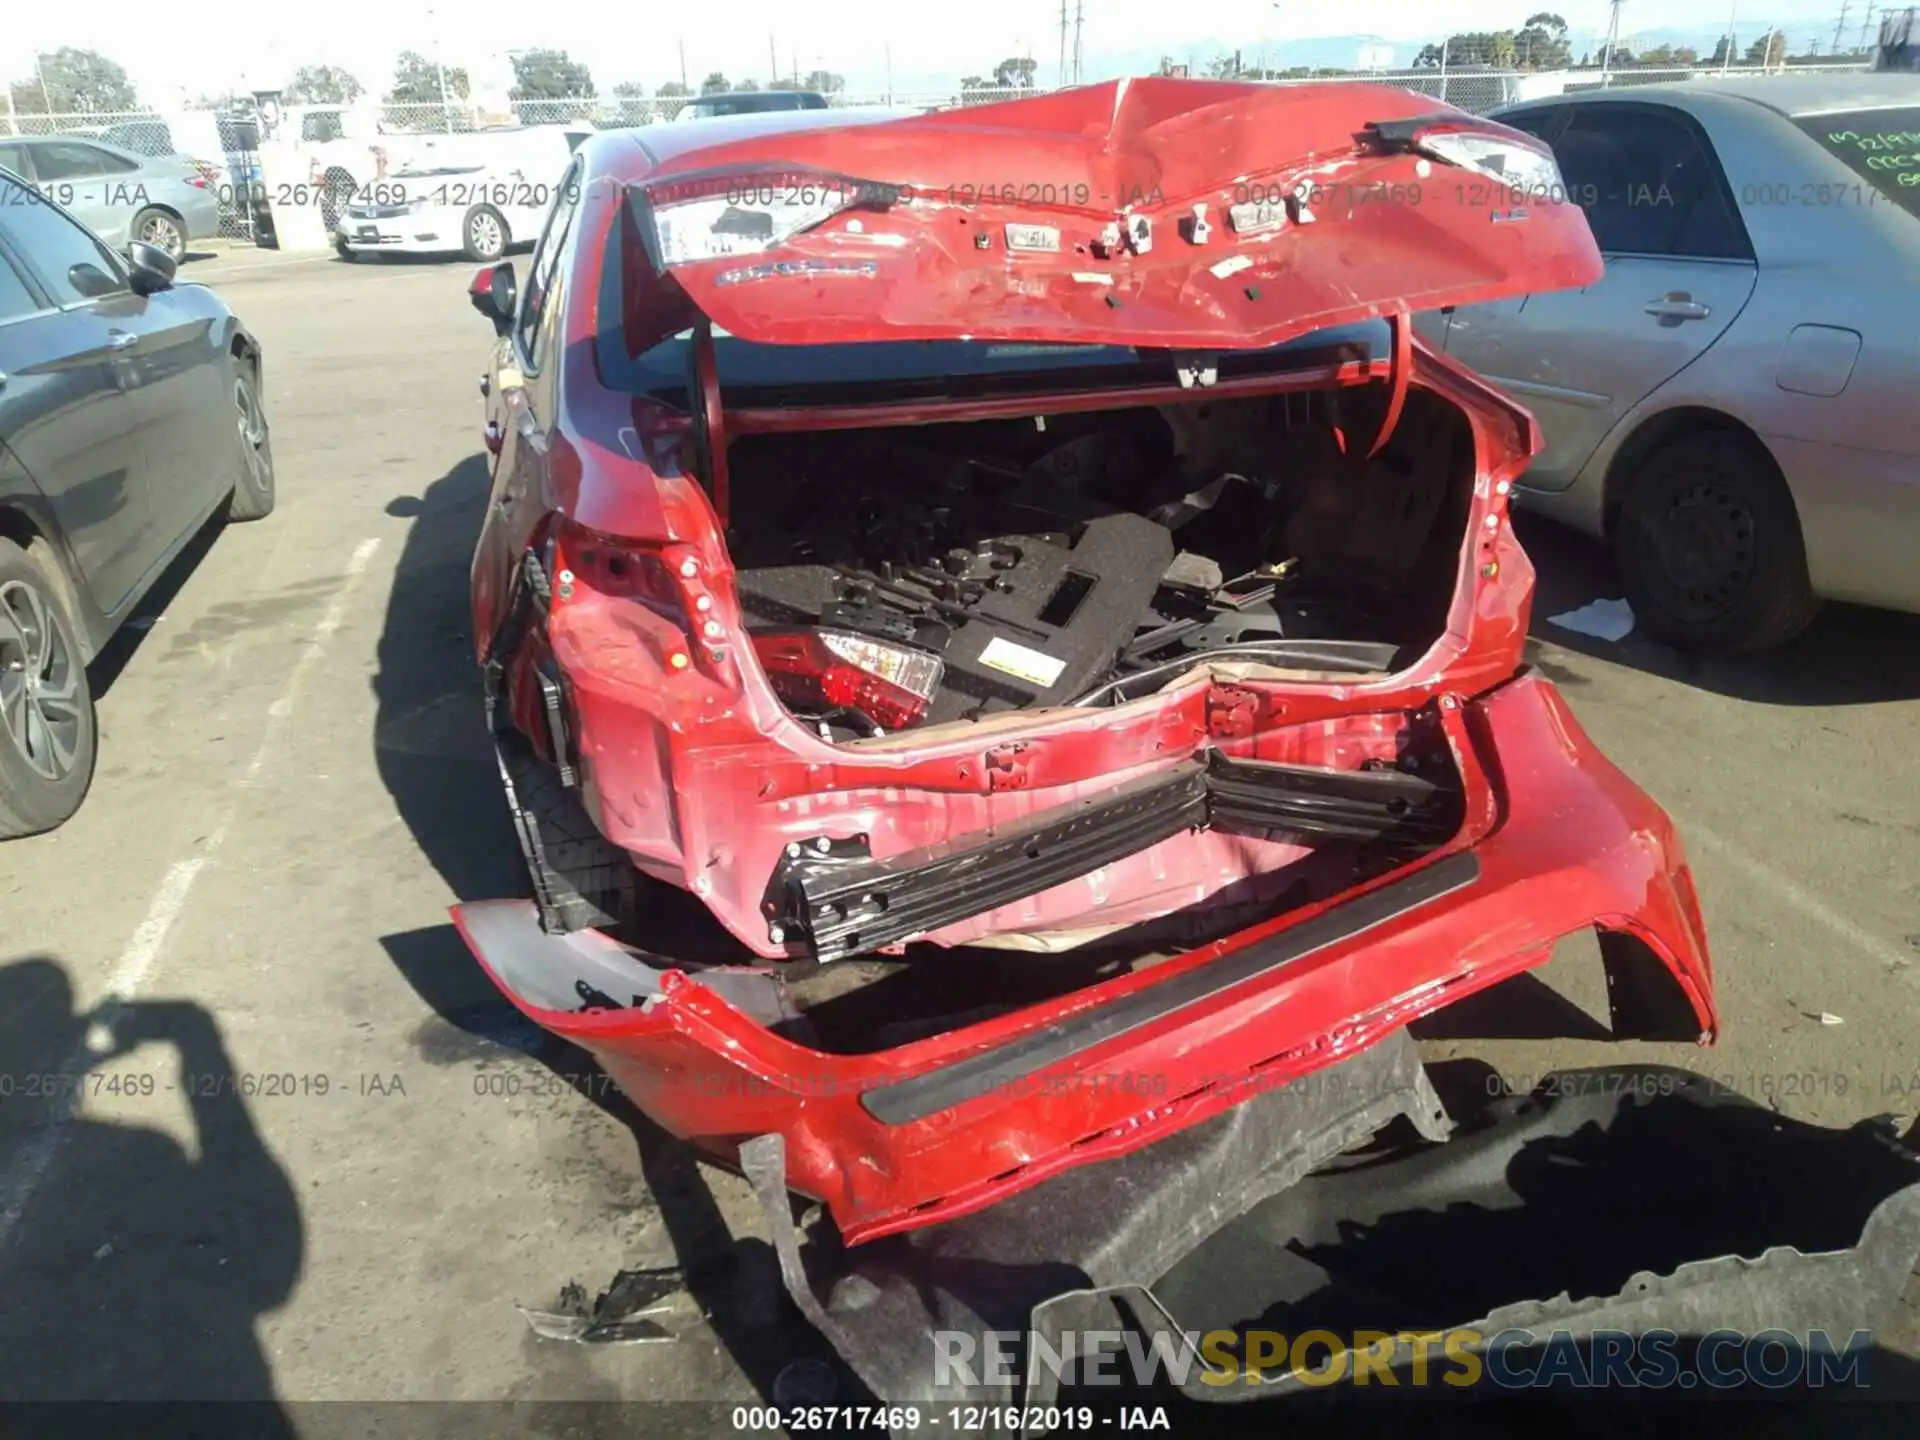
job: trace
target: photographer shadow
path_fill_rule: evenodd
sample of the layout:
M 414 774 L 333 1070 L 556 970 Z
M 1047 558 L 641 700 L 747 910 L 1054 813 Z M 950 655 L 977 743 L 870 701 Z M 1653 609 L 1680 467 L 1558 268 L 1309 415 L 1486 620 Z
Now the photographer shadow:
M 272 1371 L 254 1330 L 259 1316 L 285 1303 L 302 1268 L 304 1227 L 294 1186 L 255 1128 L 218 1024 L 207 1008 L 187 1000 L 111 1002 L 92 1013 L 78 1013 L 70 977 L 60 962 L 35 955 L 0 965 L 0 1290 L 0 1352 L 6 1355 L 0 1398 L 17 1420 L 19 1402 L 156 1402 L 142 1433 L 175 1433 L 199 1404 L 224 1402 L 218 1425 L 268 1437 L 297 1433 L 276 1400 Z M 149 1108 L 165 1116 L 185 1111 L 193 1123 L 191 1149 L 164 1128 L 106 1120 L 88 1110 Z M 50 1412 L 44 1433 L 64 1433 L 74 1415 L 66 1408 Z M 115 1426 L 133 1422 L 132 1411 L 117 1409 Z

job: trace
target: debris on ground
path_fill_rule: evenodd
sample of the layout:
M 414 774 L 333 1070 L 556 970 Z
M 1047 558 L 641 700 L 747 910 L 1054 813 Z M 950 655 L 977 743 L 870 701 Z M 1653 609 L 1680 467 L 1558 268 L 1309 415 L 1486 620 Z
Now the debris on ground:
M 1549 618 L 1550 623 L 1561 629 L 1611 642 L 1622 640 L 1634 630 L 1635 618 L 1628 601 L 1621 599 L 1602 599 Z
M 621 1271 L 589 1307 L 586 1290 L 576 1280 L 565 1283 L 552 1309 L 516 1305 L 535 1332 L 544 1338 L 586 1344 L 622 1344 L 655 1343 L 677 1338 L 660 1325 L 644 1317 L 661 1314 L 673 1308 L 667 1298 L 682 1289 L 682 1276 L 677 1269 L 629 1270 Z

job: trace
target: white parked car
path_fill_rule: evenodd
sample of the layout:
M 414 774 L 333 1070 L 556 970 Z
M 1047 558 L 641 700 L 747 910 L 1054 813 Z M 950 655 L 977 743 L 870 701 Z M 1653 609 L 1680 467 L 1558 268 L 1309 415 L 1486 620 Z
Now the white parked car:
M 498 260 L 511 246 L 534 241 L 566 167 L 492 166 L 428 161 L 405 167 L 367 189 L 346 208 L 337 234 L 337 249 L 350 260 L 373 253 L 462 254 L 480 263 Z
M 381 178 L 360 188 L 343 208 L 334 230 L 335 248 L 347 259 L 382 250 L 421 254 L 462 254 L 481 262 L 499 258 L 510 246 L 533 242 L 573 152 L 593 127 L 580 123 L 526 127 L 419 138 L 412 143 L 407 158 Z

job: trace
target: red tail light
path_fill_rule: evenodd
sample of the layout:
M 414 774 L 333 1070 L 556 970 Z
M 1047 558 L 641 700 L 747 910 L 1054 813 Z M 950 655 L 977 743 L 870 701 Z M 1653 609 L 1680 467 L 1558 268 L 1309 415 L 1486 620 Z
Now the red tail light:
M 776 693 L 788 704 L 858 712 L 886 731 L 912 726 L 923 718 L 943 674 L 943 661 L 929 653 L 898 647 L 854 633 L 825 630 L 761 632 L 753 636 L 756 653 Z
M 204 174 L 198 174 L 187 178 L 187 183 L 196 188 L 207 189 L 210 184 L 209 178 Z

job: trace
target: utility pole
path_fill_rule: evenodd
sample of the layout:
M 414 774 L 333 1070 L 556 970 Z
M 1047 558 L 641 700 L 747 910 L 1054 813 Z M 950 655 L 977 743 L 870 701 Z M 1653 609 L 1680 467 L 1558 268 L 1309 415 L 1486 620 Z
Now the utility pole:
M 1842 0 L 1835 26 L 1833 38 L 1833 50 L 1837 55 L 1841 46 L 1843 32 L 1846 26 L 1849 10 L 1849 0 Z
M 684 41 L 683 37 L 678 43 L 680 78 L 683 91 L 687 90 L 688 85 L 687 68 Z
M 774 37 L 770 31 L 768 39 L 769 43 L 769 81 L 770 87 L 779 81 Z
M 1082 71 L 1083 55 L 1082 44 L 1083 0 L 1075 0 L 1073 44 L 1073 82 L 1076 86 L 1082 82 Z
M 1059 22 L 1059 51 L 1057 71 L 1056 88 L 1065 88 L 1067 84 L 1067 53 L 1068 11 L 1067 0 L 1061 0 Z
M 1869 3 L 1866 9 L 1865 16 L 1861 27 L 1860 38 L 1857 48 L 1861 53 L 1869 49 L 1871 28 L 1876 8 L 1875 4 Z
M 1611 66 L 1618 43 L 1620 13 L 1623 0 L 1612 0 L 1608 38 L 1603 56 L 1602 75 L 1602 87 L 1606 88 L 1609 82 Z
M 1737 47 L 1737 0 L 1735 0 L 1731 8 L 1727 38 L 1728 42 L 1723 61 L 1723 74 L 1729 70 Z
M 893 104 L 893 93 L 891 69 L 890 43 L 884 47 L 884 52 L 886 75 L 886 103 L 890 109 Z

